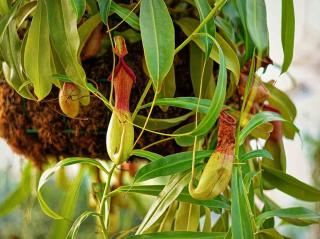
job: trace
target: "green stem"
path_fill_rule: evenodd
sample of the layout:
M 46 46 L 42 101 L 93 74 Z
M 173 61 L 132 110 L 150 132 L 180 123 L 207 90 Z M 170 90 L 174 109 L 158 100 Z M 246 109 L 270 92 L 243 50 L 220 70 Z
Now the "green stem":
M 145 88 L 143 93 L 140 98 L 138 103 L 132 115 L 132 120 L 133 122 L 135 118 L 140 109 L 143 102 L 152 84 L 152 80 L 150 78 Z
M 100 203 L 100 208 L 99 213 L 101 216 L 101 224 L 103 232 L 103 235 L 105 239 L 108 239 L 109 237 L 108 233 L 109 229 L 109 222 L 110 204 L 110 197 L 107 196 L 110 191 L 111 185 L 111 179 L 114 171 L 117 165 L 115 164 L 113 164 L 109 172 L 104 190 L 101 202 Z M 106 202 L 108 206 L 106 213 Z
M 149 112 L 143 127 L 142 128 L 142 129 L 134 144 L 133 149 L 138 142 L 142 136 L 144 131 L 145 129 L 146 131 L 146 127 L 150 118 L 155 105 L 155 100 L 156 102 L 158 92 L 155 92 L 154 98 L 153 99 L 152 104 L 150 108 Z
M 181 43 L 175 50 L 174 53 L 175 55 L 187 45 L 192 39 L 194 34 L 199 32 L 204 25 L 213 18 L 218 11 L 222 8 L 227 1 L 228 0 L 219 0 L 215 5 L 215 6 L 210 12 L 207 16 L 207 17 L 203 19 L 203 20 L 193 32 L 188 36 L 186 40 Z

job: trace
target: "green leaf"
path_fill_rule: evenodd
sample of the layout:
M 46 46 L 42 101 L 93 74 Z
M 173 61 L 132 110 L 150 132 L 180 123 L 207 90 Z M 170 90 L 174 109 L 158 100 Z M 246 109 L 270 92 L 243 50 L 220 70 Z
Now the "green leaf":
M 155 161 L 160 159 L 164 156 L 162 156 L 153 152 L 139 149 L 136 149 L 131 152 L 131 156 L 133 155 L 139 157 L 145 158 L 151 161 Z
M 320 214 L 312 211 L 306 208 L 300 207 L 295 207 L 291 208 L 287 208 L 270 211 L 265 212 L 256 217 L 256 222 L 258 227 L 260 227 L 264 222 L 266 220 L 275 216 L 282 218 L 294 219 L 296 220 L 297 219 L 304 222 L 306 226 L 307 225 L 318 223 L 320 222 Z
M 86 0 L 71 0 L 72 3 L 75 11 L 76 11 L 77 14 L 77 18 L 78 22 L 79 22 L 83 15 L 85 11 L 86 7 Z
M 201 121 L 196 128 L 192 131 L 192 135 L 196 136 L 197 135 L 203 135 L 207 133 L 212 128 L 219 116 L 221 110 L 223 106 L 225 100 L 227 84 L 227 72 L 226 68 L 224 55 L 222 50 L 219 44 L 216 40 L 212 39 L 214 43 L 218 49 L 219 55 L 219 60 L 220 64 L 217 82 L 217 85 L 215 89 L 214 94 L 209 107 L 208 112 L 202 119 Z
M 21 5 L 21 2 L 22 4 L 23 0 L 18 0 L 6 15 L 1 17 L 0 22 L 0 42 L 1 42 L 6 31 L 8 27 L 13 20 L 17 11 Z
M 80 45 L 78 51 L 78 58 L 80 58 L 80 55 L 87 41 L 91 35 L 93 31 L 94 31 L 101 21 L 101 18 L 99 14 L 96 14 L 92 16 L 82 24 L 80 26 L 78 30 L 80 42 Z
M 21 54 L 22 50 L 22 44 L 17 33 L 15 21 L 12 21 L 5 32 L 3 39 L 0 45 L 1 56 L 3 57 L 2 68 L 4 77 L 9 85 L 16 90 L 16 92 L 26 99 L 34 100 L 35 98 L 31 92 L 31 88 L 29 82 L 30 82 L 26 77 L 23 71 L 22 62 L 22 58 Z
M 169 182 L 160 193 L 156 200 L 153 203 L 150 208 L 148 212 L 141 223 L 136 233 L 136 235 L 142 234 L 143 233 L 148 229 L 163 215 L 166 210 L 176 199 L 188 183 L 190 179 L 190 173 L 186 174 L 177 174 L 173 176 Z
M 194 144 L 195 138 L 196 137 L 192 136 L 186 135 L 188 136 L 178 136 L 174 138 L 174 139 L 179 146 L 184 147 L 191 146 Z M 174 130 L 174 134 L 183 134 L 187 133 L 192 132 L 192 131 L 195 127 L 195 122 L 191 122 L 193 123 L 186 124 L 182 126 L 175 131 Z
M 237 55 L 233 49 L 228 43 L 228 42 L 224 40 L 222 36 L 216 33 L 215 38 L 222 50 L 225 58 L 225 62 L 227 69 L 231 71 L 232 75 L 230 85 L 228 91 L 227 96 L 231 96 L 235 89 L 238 83 L 240 75 L 240 64 Z M 184 33 L 188 36 L 193 33 L 193 32 L 200 22 L 195 19 L 189 18 L 182 18 L 175 22 L 180 26 L 180 27 Z M 220 64 L 220 60 L 218 46 L 214 45 L 210 55 L 211 59 Z M 202 51 L 205 51 L 204 45 L 202 41 L 198 37 L 194 37 L 193 40 Z
M 20 182 L 17 188 L 11 193 L 6 197 L 3 195 L 4 200 L 1 200 L 0 207 L 0 215 L 1 217 L 6 215 L 22 203 L 26 201 L 26 199 L 30 196 L 32 191 L 31 182 L 32 170 L 31 172 L 32 167 L 31 163 L 28 163 L 24 168 Z
M 48 18 L 47 7 L 44 0 L 39 0 L 28 33 L 24 51 L 24 67 L 26 73 L 33 85 L 35 95 L 37 96 L 38 100 L 42 100 L 49 94 L 51 90 L 53 77 L 52 76 L 53 74 L 50 67 L 51 53 L 50 41 L 49 36 L 49 31 Z
M 137 173 L 135 178 L 135 182 L 140 182 L 148 180 L 156 177 L 172 175 L 179 172 L 182 172 L 191 168 L 191 166 L 193 151 L 188 151 L 190 152 L 186 152 L 178 153 L 174 154 L 163 157 L 146 165 L 140 169 Z M 212 154 L 212 150 L 206 151 L 197 151 L 195 157 L 195 161 L 197 164 L 202 162 L 206 158 Z
M 176 232 L 163 232 L 151 233 L 139 235 L 135 235 L 127 237 L 128 238 L 136 239 L 153 238 L 159 238 L 166 239 L 170 238 L 183 239 L 191 238 L 204 239 L 213 239 L 211 238 L 218 239 L 223 239 L 225 235 L 225 233 L 215 232 L 208 233 L 200 232 L 178 232 L 174 231 Z
M 178 204 L 178 202 L 173 202 L 173 204 L 168 208 L 166 213 L 163 218 L 158 230 L 158 232 L 162 232 L 171 231 L 172 226 L 175 219 L 176 212 Z
M 273 157 L 270 153 L 269 151 L 265 150 L 261 149 L 263 150 L 254 150 L 245 154 L 240 156 L 240 161 L 243 162 L 253 158 L 257 158 L 258 157 L 270 159 L 271 159 L 272 161 Z
M 160 91 L 157 97 L 158 98 L 169 98 L 174 97 L 176 89 L 174 65 L 172 65 L 168 73 L 162 82 Z M 165 112 L 168 110 L 168 107 L 166 106 L 159 107 Z
M 139 20 L 139 19 L 137 15 L 132 11 L 126 8 L 119 5 L 112 1 L 111 6 L 111 11 L 117 14 L 120 18 L 128 24 L 134 29 L 138 31 L 139 29 L 140 31 Z
M 108 21 L 108 16 L 110 12 L 112 1 L 113 0 L 98 0 L 99 10 L 102 21 L 106 26 Z
M 211 218 L 211 211 L 208 207 L 204 206 L 203 208 L 205 212 L 204 217 L 204 223 L 203 227 L 202 232 L 211 232 L 211 223 L 212 225 Z
M 291 122 L 293 122 L 296 117 L 297 112 L 296 108 L 294 104 L 291 100 L 286 93 L 280 90 L 271 84 L 265 83 L 265 87 L 267 88 L 270 93 L 270 95 L 268 99 L 269 103 L 277 109 L 283 117 L 285 119 Z M 283 127 L 283 132 L 286 137 L 290 139 L 294 139 L 295 131 L 291 128 L 287 126 L 289 125 L 284 124 Z
M 83 167 L 82 167 L 75 178 L 73 179 L 71 184 L 67 192 L 62 201 L 63 202 L 61 207 L 60 210 L 64 218 L 68 218 L 69 219 L 73 218 L 77 204 L 77 200 L 79 197 L 80 188 L 84 177 L 84 173 L 85 171 Z M 51 228 L 51 230 L 49 236 L 50 239 L 62 238 L 66 238 L 68 234 L 69 229 L 71 222 L 68 220 L 56 220 Z
M 198 228 L 199 224 L 200 214 L 200 206 L 184 202 L 180 202 L 178 208 L 176 212 L 174 227 L 174 231 L 192 231 L 196 232 Z
M 267 23 L 266 9 L 265 2 L 264 0 L 246 0 L 246 20 L 249 33 L 260 54 L 263 54 L 265 50 L 269 47 L 269 37 Z
M 293 57 L 294 45 L 295 25 L 295 21 L 294 4 L 293 0 L 282 0 L 282 12 L 281 31 L 281 35 L 282 45 L 284 57 L 282 67 L 282 73 L 287 71 L 292 61 Z
M 267 167 L 264 164 L 263 171 L 263 175 L 264 181 L 265 181 L 272 186 L 277 188 L 281 191 L 291 196 L 301 200 L 315 202 L 320 200 L 320 190 L 317 189 L 308 185 L 289 175 L 279 170 L 274 169 Z
M 248 199 L 243 183 L 242 177 L 240 171 L 239 167 L 234 167 L 233 169 L 231 186 L 232 194 L 231 214 L 232 220 L 232 231 L 233 239 L 254 239 L 254 236 L 252 220 L 250 213 L 250 207 L 248 204 Z
M 184 188 L 182 192 L 179 195 L 176 200 L 183 202 L 186 202 L 198 205 L 205 206 L 211 209 L 224 208 L 229 208 L 230 206 L 226 199 L 221 196 L 219 196 L 211 200 L 198 200 L 191 197 L 189 193 L 188 188 Z M 137 193 L 141 194 L 154 196 L 158 196 L 163 189 L 164 189 L 165 185 L 129 185 L 125 186 L 122 186 L 118 188 L 108 195 L 112 196 L 116 195 L 119 193 Z
M 77 238 L 78 232 L 82 223 L 89 217 L 92 216 L 100 217 L 100 214 L 99 214 L 95 212 L 89 211 L 85 211 L 75 220 L 71 228 L 70 229 L 68 234 L 66 238 L 69 239 L 73 239 Z
M 35 10 L 37 5 L 37 1 L 26 2 L 22 7 L 21 6 L 16 14 L 15 20 L 17 25 L 17 29 L 19 29 L 20 28 L 22 24 L 29 15 Z
M 89 93 L 86 88 L 86 76 L 85 72 L 80 63 L 80 60 L 78 56 L 78 52 L 80 43 L 79 35 L 77 29 L 77 17 L 76 13 L 73 8 L 71 2 L 60 0 L 50 1 L 52 0 L 45 0 L 47 4 L 47 8 L 51 10 L 48 12 L 50 35 L 51 42 L 59 58 L 67 76 L 76 84 L 80 87 L 81 91 L 81 95 L 80 100 L 81 104 L 88 105 L 90 101 Z
M 211 105 L 211 100 L 205 99 L 199 99 L 195 97 L 177 97 L 175 98 L 166 98 L 158 99 L 155 101 L 155 105 L 162 106 L 171 106 L 178 107 L 191 110 L 196 110 L 198 102 L 199 100 L 199 103 L 198 112 L 203 113 L 207 113 L 209 109 L 210 103 Z M 143 109 L 151 106 L 151 102 L 142 106 L 140 109 Z
M 191 112 L 184 115 L 174 118 L 163 119 L 153 118 L 149 118 L 146 127 L 146 129 L 153 130 L 163 130 L 171 128 L 176 126 L 185 121 L 191 116 L 194 114 Z M 136 124 L 139 126 L 143 127 L 147 118 L 147 117 L 140 115 L 136 115 L 136 116 L 134 119 L 134 124 Z
M 53 211 L 47 204 L 42 195 L 41 190 L 41 189 L 44 185 L 50 178 L 50 177 L 63 167 L 75 164 L 89 164 L 97 167 L 105 173 L 108 174 L 108 172 L 102 164 L 97 160 L 92 159 L 88 158 L 75 157 L 73 158 L 68 158 L 61 161 L 54 166 L 50 168 L 43 172 L 39 180 L 37 192 L 38 200 L 43 212 L 53 219 L 64 219 L 64 217 Z
M 170 69 L 173 64 L 174 52 L 175 45 L 174 30 L 173 24 L 169 13 L 165 3 L 161 0 L 155 0 L 151 1 L 147 0 L 142 0 L 140 8 L 140 24 L 142 41 L 143 45 L 147 68 L 151 78 L 153 82 L 154 88 L 159 92 L 162 82 L 168 73 Z
M 229 223 L 229 216 L 228 211 L 224 211 L 212 227 L 212 231 L 215 232 L 226 232 L 228 231 Z
M 276 113 L 268 111 L 264 111 L 254 115 L 249 121 L 245 127 L 241 130 L 239 137 L 239 145 L 243 144 L 246 138 L 254 129 L 263 124 L 272 121 L 282 121 L 288 124 L 289 125 L 297 132 L 299 130 L 290 122 L 286 121 L 283 117 Z
M 199 97 L 200 91 L 201 89 L 201 98 L 205 98 L 210 99 L 214 96 L 213 95 L 215 87 L 215 82 L 213 76 L 213 60 L 211 59 L 207 59 L 206 64 L 203 75 L 202 84 L 202 88 L 200 89 L 200 82 L 204 61 L 204 54 L 201 50 L 195 43 L 191 42 L 190 45 L 190 74 L 192 82 L 193 90 L 196 97 Z
M 254 46 L 249 33 L 248 30 L 247 22 L 246 21 L 247 14 L 246 13 L 246 0 L 234 0 L 235 5 L 239 14 L 244 32 L 245 44 L 245 62 L 251 58 L 252 58 L 253 50 L 254 50 Z
M 207 0 L 196 0 L 194 1 L 195 3 L 199 14 L 200 20 L 201 23 L 207 16 L 210 12 L 211 11 L 211 7 L 208 2 Z M 213 19 L 211 19 L 204 25 L 200 31 L 200 32 L 204 33 L 213 37 L 215 36 L 215 23 Z M 202 40 L 205 47 L 205 57 L 207 58 L 209 57 L 212 50 L 213 45 L 213 41 L 208 37 L 206 36 L 202 36 L 201 39 Z
M 272 106 L 279 110 L 284 119 L 293 122 L 296 117 L 297 113 L 296 107 L 292 101 L 285 92 L 282 91 L 273 85 L 269 83 L 265 83 L 264 85 L 270 93 L 268 100 Z

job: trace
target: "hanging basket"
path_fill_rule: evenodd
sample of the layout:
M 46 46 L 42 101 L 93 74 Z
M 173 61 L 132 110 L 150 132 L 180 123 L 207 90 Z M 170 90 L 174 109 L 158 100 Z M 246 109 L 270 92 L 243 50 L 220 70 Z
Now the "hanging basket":
M 106 133 L 111 113 L 101 100 L 91 95 L 91 102 L 89 106 L 82 106 L 80 114 L 74 120 L 67 117 L 61 112 L 58 101 L 59 88 L 54 88 L 48 97 L 40 102 L 27 100 L 18 95 L 3 79 L 0 85 L 0 129 L 1 137 L 5 139 L 13 151 L 31 160 L 38 166 L 40 166 L 48 161 L 49 156 L 61 157 L 79 156 L 106 159 L 108 158 L 106 150 Z M 106 79 L 112 70 L 112 56 L 110 52 L 104 55 L 90 59 L 83 63 L 88 79 L 94 83 L 98 88 L 100 92 L 108 98 L 110 90 L 110 82 Z M 130 54 L 125 58 L 134 71 L 137 77 L 137 81 L 132 91 L 130 103 L 130 111 L 133 111 L 141 96 L 148 80 L 147 76 L 144 74 L 142 65 L 143 59 L 142 47 L 140 43 L 128 45 Z M 176 60 L 176 81 L 177 83 L 176 96 L 192 95 L 192 88 L 189 72 L 189 62 L 188 51 L 182 54 L 186 56 Z M 183 150 L 173 141 L 167 141 L 152 147 L 152 151 L 160 153 L 163 155 L 171 154 Z M 152 113 L 152 117 L 161 118 L 170 118 L 179 116 L 185 113 L 185 110 L 178 108 L 170 108 L 164 113 L 160 108 L 156 107 Z M 143 137 L 139 140 L 137 148 L 141 148 L 163 138 L 158 135 L 144 132 Z M 148 93 L 144 103 L 151 102 L 153 98 L 152 88 Z M 146 116 L 149 110 L 142 110 L 138 113 Z M 140 130 L 135 129 L 136 138 Z M 174 128 L 165 132 L 173 132 Z

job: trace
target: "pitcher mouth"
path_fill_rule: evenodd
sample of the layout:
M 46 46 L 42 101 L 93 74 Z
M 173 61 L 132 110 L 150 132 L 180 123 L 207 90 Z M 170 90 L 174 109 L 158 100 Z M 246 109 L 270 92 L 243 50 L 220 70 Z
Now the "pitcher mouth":
M 217 148 L 215 148 L 219 151 L 229 151 L 234 149 L 235 142 L 236 126 L 237 121 L 236 120 L 232 115 L 228 114 L 226 110 L 222 110 L 219 117 L 218 128 L 218 139 Z
M 226 110 L 222 110 L 224 111 L 221 111 L 219 119 L 220 124 L 227 124 L 231 126 L 235 126 L 236 124 L 236 119 L 231 115 L 226 112 Z

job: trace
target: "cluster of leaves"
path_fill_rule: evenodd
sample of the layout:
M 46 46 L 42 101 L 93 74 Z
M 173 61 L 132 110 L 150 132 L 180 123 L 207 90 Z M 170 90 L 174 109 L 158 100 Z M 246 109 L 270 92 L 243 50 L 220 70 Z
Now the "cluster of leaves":
M 138 228 L 129 229 L 128 233 L 135 232 L 132 238 L 233 238 L 237 239 L 264 238 L 285 238 L 274 228 L 274 216 L 288 223 L 301 226 L 320 222 L 320 215 L 303 207 L 281 208 L 265 194 L 265 190 L 276 188 L 285 193 L 298 199 L 312 202 L 320 200 L 320 191 L 286 173 L 286 161 L 282 137 L 292 139 L 298 131 L 293 122 L 296 115 L 296 108 L 286 94 L 269 83 L 262 82 L 257 72 L 268 55 L 269 42 L 264 0 L 186 0 L 182 1 L 166 0 L 140 0 L 127 5 L 110 0 L 42 0 L 34 1 L 18 0 L 14 1 L 0 0 L 0 51 L 3 73 L 7 82 L 24 98 L 42 100 L 49 94 L 53 84 L 60 88 L 63 80 L 73 81 L 81 90 L 83 104 L 89 104 L 89 92 L 98 97 L 112 110 L 112 99 L 108 100 L 87 79 L 81 64 L 80 56 L 85 44 L 94 30 L 101 22 L 106 25 L 110 37 L 122 22 L 126 22 L 132 32 L 123 35 L 129 39 L 133 36 L 142 41 L 146 67 L 150 80 L 132 116 L 135 127 L 142 128 L 140 137 L 144 130 L 168 137 L 164 140 L 175 140 L 177 144 L 186 147 L 188 151 L 165 156 L 141 149 L 133 149 L 131 156 L 149 159 L 149 163 L 138 170 L 131 185 L 124 185 L 112 190 L 110 183 L 115 167 L 99 160 L 87 158 L 67 158 L 45 171 L 40 178 L 37 191 L 40 205 L 47 215 L 58 220 L 66 218 L 49 207 L 40 190 L 52 175 L 64 167 L 75 164 L 88 164 L 98 169 L 107 178 L 102 195 L 97 197 L 97 211 L 86 211 L 77 218 L 69 232 L 68 237 L 75 238 L 82 222 L 90 216 L 97 217 L 104 236 L 108 237 L 110 229 L 112 198 L 120 194 L 142 194 L 156 197 Z M 238 122 L 233 169 L 230 187 L 221 195 L 211 200 L 200 200 L 192 198 L 187 187 L 191 177 L 192 165 L 200 170 L 215 149 L 217 138 L 217 120 L 222 109 L 228 109 Z M 175 87 L 174 59 L 184 47 L 189 47 L 191 81 L 195 96 L 174 97 Z M 282 0 L 282 41 L 284 56 L 281 72 L 286 72 L 292 59 L 294 36 L 294 13 L 293 0 Z M 155 105 L 165 110 L 169 107 L 178 107 L 190 110 L 188 114 L 175 118 L 163 119 L 149 118 Z M 115 13 L 123 20 L 115 27 L 109 30 L 108 17 Z M 260 85 L 267 89 L 268 97 L 261 102 L 255 102 Z M 187 38 L 179 45 L 175 46 L 175 31 L 179 28 Z M 154 100 L 143 105 L 145 96 L 152 84 L 155 91 Z M 166 176 L 170 178 L 164 184 L 146 184 L 145 181 Z M 243 95 L 237 98 L 240 78 L 243 73 L 246 78 Z M 254 149 L 249 142 L 260 139 L 267 140 L 264 146 Z M 72 199 L 76 198 L 79 183 L 75 183 L 70 192 Z M 148 118 L 138 114 L 140 109 L 150 108 Z M 212 211 L 220 215 L 215 225 L 211 225 Z M 272 141 L 270 134 L 278 130 L 281 137 Z M 173 133 L 160 132 L 176 126 L 180 127 Z M 21 201 L 26 196 L 19 188 L 17 193 L 21 193 Z M 258 207 L 256 197 L 263 203 L 263 207 Z M 199 219 L 204 218 L 204 225 L 200 228 Z M 250 71 L 240 71 L 249 65 Z M 274 112 L 268 111 L 271 106 Z

